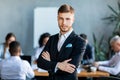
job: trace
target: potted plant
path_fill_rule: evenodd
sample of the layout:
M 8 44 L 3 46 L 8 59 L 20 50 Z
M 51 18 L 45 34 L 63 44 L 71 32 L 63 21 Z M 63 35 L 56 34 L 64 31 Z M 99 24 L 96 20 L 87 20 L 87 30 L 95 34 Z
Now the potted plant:
M 112 12 L 112 14 L 107 17 L 103 18 L 103 20 L 107 20 L 111 23 L 115 23 L 114 29 L 112 33 L 113 35 L 112 36 L 116 35 L 120 35 L 120 3 L 118 1 L 118 9 L 117 10 L 113 8 L 111 7 L 113 6 L 108 5 L 108 7 Z
M 93 38 L 95 51 L 95 61 L 99 61 L 106 60 L 106 54 L 108 50 L 108 46 L 104 45 L 107 43 L 104 41 L 104 36 L 101 36 L 100 40 L 98 41 L 94 33 L 93 34 Z

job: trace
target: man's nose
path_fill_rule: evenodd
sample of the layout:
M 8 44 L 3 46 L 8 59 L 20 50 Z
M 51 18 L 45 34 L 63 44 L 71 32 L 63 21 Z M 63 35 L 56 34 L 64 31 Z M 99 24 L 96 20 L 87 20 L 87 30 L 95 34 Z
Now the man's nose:
M 66 24 L 66 20 L 63 20 L 63 24 Z

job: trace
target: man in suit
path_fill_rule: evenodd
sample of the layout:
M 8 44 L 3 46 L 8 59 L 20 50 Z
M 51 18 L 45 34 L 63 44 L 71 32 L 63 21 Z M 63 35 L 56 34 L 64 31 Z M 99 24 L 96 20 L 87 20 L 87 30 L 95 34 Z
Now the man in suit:
M 44 49 L 39 57 L 37 61 L 39 67 L 43 69 L 48 70 L 49 74 L 49 80 L 78 80 L 77 75 L 77 73 L 76 68 L 78 67 L 81 55 L 84 53 L 85 49 L 85 41 L 76 35 L 73 30 L 72 25 L 74 21 L 74 10 L 70 5 L 64 4 L 58 10 L 58 23 L 60 31 L 59 34 L 58 34 L 51 36 L 46 45 Z

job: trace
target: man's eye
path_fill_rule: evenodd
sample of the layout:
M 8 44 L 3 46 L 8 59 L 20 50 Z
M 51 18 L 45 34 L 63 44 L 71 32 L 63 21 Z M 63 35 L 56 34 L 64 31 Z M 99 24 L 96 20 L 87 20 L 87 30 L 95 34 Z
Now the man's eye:
M 66 20 L 70 20 L 70 18 L 66 18 Z

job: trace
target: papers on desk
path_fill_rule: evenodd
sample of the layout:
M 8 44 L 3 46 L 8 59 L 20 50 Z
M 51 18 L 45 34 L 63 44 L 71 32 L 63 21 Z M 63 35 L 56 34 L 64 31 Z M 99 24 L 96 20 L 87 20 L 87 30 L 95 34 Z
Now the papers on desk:
M 34 70 L 38 69 L 37 64 L 32 64 L 31 66 L 33 70 Z
M 38 70 L 38 72 L 47 72 L 49 71 L 39 68 L 38 68 L 36 64 L 33 64 L 32 67 L 33 70 Z
M 77 73 L 79 73 L 85 69 L 82 68 L 77 68 Z
M 38 72 L 48 72 L 48 71 L 40 68 L 39 67 Z

